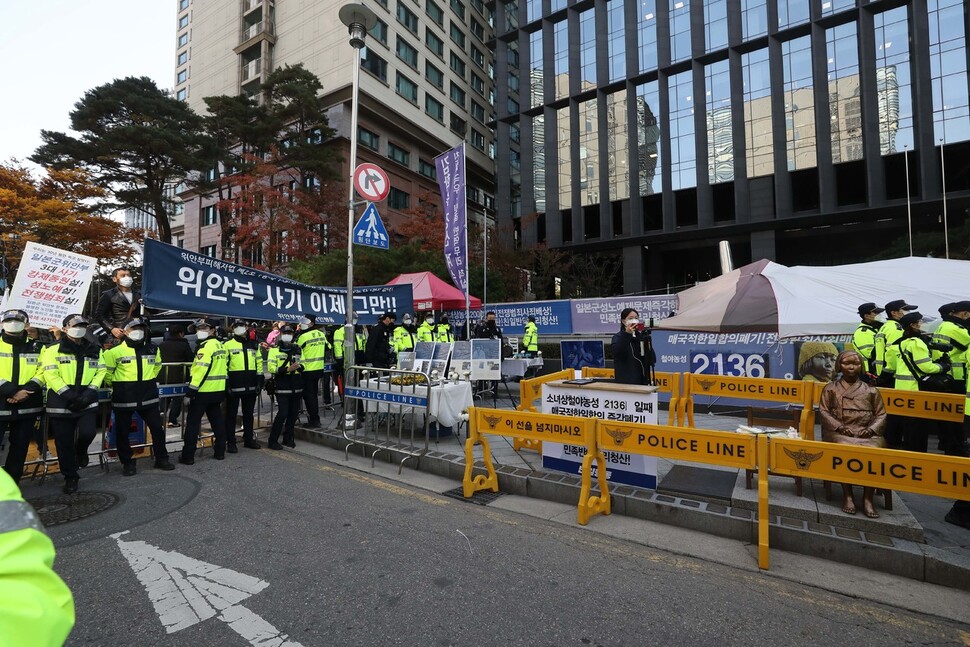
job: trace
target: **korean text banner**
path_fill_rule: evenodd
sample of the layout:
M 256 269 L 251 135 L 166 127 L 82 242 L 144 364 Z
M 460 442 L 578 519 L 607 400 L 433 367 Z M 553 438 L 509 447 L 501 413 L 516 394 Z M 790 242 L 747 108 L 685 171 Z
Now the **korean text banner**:
M 345 324 L 346 289 L 306 285 L 281 276 L 219 260 L 146 238 L 144 252 L 143 300 L 148 307 L 258 320 L 297 321 L 306 313 L 314 313 L 319 323 Z M 360 324 L 374 324 L 383 312 L 392 311 L 401 315 L 412 308 L 412 285 L 354 287 L 354 311 Z
M 436 168 L 441 195 L 445 221 L 444 242 L 444 253 L 446 264 L 453 282 L 463 293 L 468 294 L 468 281 L 466 229 L 467 225 L 465 164 L 464 143 L 435 158 Z
M 23 309 L 28 313 L 30 324 L 36 328 L 60 327 L 67 315 L 82 312 L 96 265 L 97 259 L 28 241 L 10 295 L 4 307 L 12 309 Z
M 577 334 L 611 334 L 619 331 L 620 314 L 624 308 L 632 308 L 638 312 L 640 320 L 646 323 L 651 319 L 658 321 L 665 318 L 676 308 L 677 300 L 676 295 L 662 295 L 658 296 L 642 296 L 589 299 L 575 299 L 570 301 L 572 310 L 572 333 Z

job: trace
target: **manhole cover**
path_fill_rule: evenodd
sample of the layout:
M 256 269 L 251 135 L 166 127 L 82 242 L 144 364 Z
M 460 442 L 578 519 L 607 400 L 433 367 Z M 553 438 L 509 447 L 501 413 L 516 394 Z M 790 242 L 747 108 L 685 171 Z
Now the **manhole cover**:
M 70 495 L 62 494 L 27 500 L 35 509 L 43 524 L 47 527 L 55 526 L 88 517 L 113 507 L 119 503 L 119 497 L 114 494 L 103 492 L 81 492 Z
M 478 491 L 473 494 L 472 497 L 465 498 L 462 487 L 452 489 L 441 493 L 445 496 L 480 505 L 487 505 L 494 501 L 505 494 L 504 492 Z

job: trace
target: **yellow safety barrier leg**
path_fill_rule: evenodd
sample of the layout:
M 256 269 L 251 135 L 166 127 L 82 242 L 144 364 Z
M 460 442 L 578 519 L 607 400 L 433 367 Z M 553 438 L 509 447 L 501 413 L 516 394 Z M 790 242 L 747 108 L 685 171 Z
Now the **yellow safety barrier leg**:
M 769 531 L 770 525 L 768 492 L 769 494 L 769 463 L 768 440 L 767 436 L 762 434 L 757 437 L 758 483 L 758 554 L 759 568 L 768 570 L 770 565 L 769 552 Z
M 600 495 L 596 496 L 590 496 L 591 490 L 593 452 L 588 450 L 582 464 L 581 479 L 581 491 L 578 509 L 578 523 L 586 526 L 590 517 L 596 514 L 610 515 L 611 511 L 611 500 L 606 477 L 606 464 L 604 455 L 599 451 L 595 451 L 595 459 L 597 463 L 597 476 Z
M 466 498 L 472 496 L 475 492 L 489 489 L 494 492 L 498 492 L 498 479 L 492 462 L 490 448 L 487 440 L 478 433 L 476 418 L 474 408 L 470 408 L 469 433 L 465 445 L 465 468 L 463 480 L 463 494 Z M 482 446 L 484 463 L 487 474 L 473 476 L 474 464 L 474 458 L 473 449 L 476 443 Z

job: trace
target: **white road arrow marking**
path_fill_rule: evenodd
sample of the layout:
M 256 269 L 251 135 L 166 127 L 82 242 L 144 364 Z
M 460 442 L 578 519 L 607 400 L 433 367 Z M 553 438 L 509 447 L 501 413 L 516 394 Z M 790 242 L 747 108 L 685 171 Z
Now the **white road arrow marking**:
M 242 601 L 266 588 L 269 583 L 254 577 L 192 558 L 173 551 L 166 551 L 142 541 L 122 541 L 127 531 L 112 535 L 139 580 L 145 588 L 162 624 L 170 634 L 216 616 L 255 647 L 303 647 L 258 615 L 238 604 Z

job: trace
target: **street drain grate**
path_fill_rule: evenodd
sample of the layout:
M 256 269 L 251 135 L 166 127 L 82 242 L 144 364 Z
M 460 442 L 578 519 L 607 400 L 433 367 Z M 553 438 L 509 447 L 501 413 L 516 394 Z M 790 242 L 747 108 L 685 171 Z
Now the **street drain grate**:
M 487 505 L 493 502 L 497 499 L 505 494 L 504 492 L 478 491 L 471 496 L 466 498 L 463 493 L 463 488 L 460 487 L 440 493 L 445 496 L 467 502 L 473 503 L 479 505 Z
M 82 492 L 78 493 L 54 495 L 27 500 L 35 509 L 45 527 L 50 527 L 82 519 L 111 508 L 118 504 L 120 499 L 114 494 L 103 492 Z

